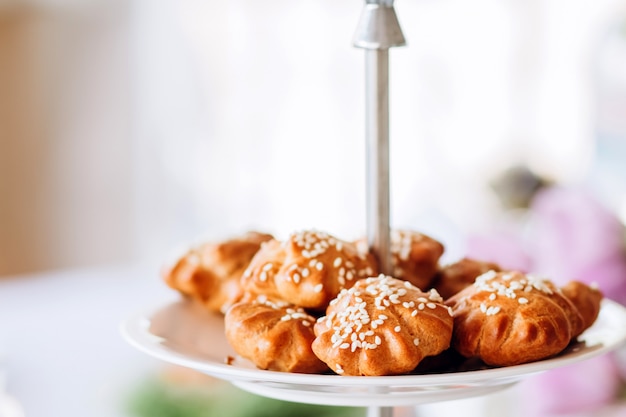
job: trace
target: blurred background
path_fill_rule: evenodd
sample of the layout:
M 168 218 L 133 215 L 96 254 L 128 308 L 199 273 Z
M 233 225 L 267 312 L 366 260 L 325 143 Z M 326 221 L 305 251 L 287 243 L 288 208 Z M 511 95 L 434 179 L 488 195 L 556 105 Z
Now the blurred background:
M 161 372 L 161 365 L 130 349 L 116 332 L 118 322 L 135 310 L 174 297 L 159 280 L 158 269 L 178 249 L 198 240 L 218 239 L 252 229 L 283 235 L 312 226 L 349 239 L 363 235 L 365 222 L 364 72 L 363 53 L 350 45 L 363 2 L 327 0 L 226 0 L 0 0 L 0 394 L 0 402 L 30 417 L 49 415 L 51 408 L 66 415 L 161 415 L 153 411 L 130 411 L 122 405 L 136 382 L 152 372 Z M 624 290 L 623 222 L 626 218 L 626 3 L 622 0 L 401 0 L 395 4 L 408 46 L 391 50 L 391 188 L 392 226 L 422 230 L 445 242 L 447 261 L 471 253 L 546 273 L 597 281 L 597 271 L 607 271 L 606 289 Z M 504 415 L 499 398 L 472 403 L 478 415 Z M 576 254 L 595 254 L 572 267 L 569 246 L 572 235 L 582 243 Z M 556 191 L 539 207 L 532 204 L 539 189 Z M 551 259 L 541 259 L 528 245 L 538 241 Z M 604 403 L 614 404 L 622 388 L 615 385 Z

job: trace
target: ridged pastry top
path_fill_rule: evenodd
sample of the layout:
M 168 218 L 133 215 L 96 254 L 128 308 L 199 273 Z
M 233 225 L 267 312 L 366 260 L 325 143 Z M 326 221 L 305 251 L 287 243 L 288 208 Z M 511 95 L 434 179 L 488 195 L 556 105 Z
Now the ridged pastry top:
M 423 292 L 407 281 L 381 275 L 361 280 L 349 289 L 342 290 L 336 299 L 331 302 L 326 312 L 326 316 L 320 318 L 315 326 L 316 337 L 312 346 L 316 355 L 325 362 L 337 373 L 343 375 L 390 375 L 407 373 L 413 370 L 424 357 L 438 354 L 449 347 L 453 322 L 450 311 L 436 291 Z
M 477 278 L 474 284 L 447 300 L 447 304 L 452 307 L 454 315 L 454 328 L 453 345 L 464 357 L 477 357 L 490 365 L 501 366 L 514 365 L 546 358 L 561 352 L 584 326 L 583 320 L 580 313 L 572 303 L 551 281 L 518 272 L 500 272 L 490 271 Z
M 223 313 L 240 295 L 240 279 L 254 255 L 260 248 L 262 243 L 272 239 L 272 235 L 254 232 L 249 232 L 240 236 L 220 242 L 207 242 L 190 248 L 172 264 L 165 266 L 161 274 L 167 285 L 184 295 L 200 303 L 209 310 Z
M 373 275 L 377 269 L 373 256 L 358 251 L 355 244 L 341 240 L 326 233 L 312 230 L 294 233 L 284 242 L 273 240 L 264 244 L 252 260 L 242 279 L 242 288 L 247 292 L 266 295 L 271 298 L 282 299 L 301 307 L 323 311 L 331 300 L 343 289 L 350 287 L 358 280 Z
M 444 246 L 438 241 L 422 233 L 406 230 L 397 230 L 393 229 L 390 234 L 391 244 L 390 250 L 392 257 L 393 277 L 400 278 L 406 280 L 419 288 L 424 290 L 430 288 L 433 279 L 438 269 L 438 262 L 444 251 Z
M 477 277 L 491 270 L 498 272 L 502 269 L 495 263 L 479 261 L 474 259 L 464 258 L 453 263 L 442 266 L 435 276 L 432 285 L 440 294 L 445 300 L 474 283 Z
M 285 372 L 304 373 L 320 373 L 328 369 L 326 365 L 315 356 L 311 349 L 311 344 L 314 338 L 313 327 L 315 323 L 315 318 L 299 307 L 279 302 L 271 302 L 264 297 L 260 297 L 253 302 L 241 302 L 234 305 L 225 313 L 225 332 L 227 339 L 236 352 L 243 357 L 249 359 L 259 368 Z

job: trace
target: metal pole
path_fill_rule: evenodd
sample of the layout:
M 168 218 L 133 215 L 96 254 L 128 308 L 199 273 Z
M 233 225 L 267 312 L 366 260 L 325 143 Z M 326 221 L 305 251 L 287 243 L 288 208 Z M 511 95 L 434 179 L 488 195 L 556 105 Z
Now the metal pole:
M 367 413 L 367 417 L 392 417 L 393 415 L 393 408 L 391 407 L 379 407 L 371 406 L 373 407 L 369 407 Z
M 367 234 L 369 246 L 378 257 L 382 273 L 392 274 L 390 247 L 389 138 L 389 47 L 405 45 L 405 41 L 393 5 L 393 0 L 366 0 L 354 39 L 354 46 L 365 49 L 366 111 L 366 167 L 367 173 L 366 180 Z

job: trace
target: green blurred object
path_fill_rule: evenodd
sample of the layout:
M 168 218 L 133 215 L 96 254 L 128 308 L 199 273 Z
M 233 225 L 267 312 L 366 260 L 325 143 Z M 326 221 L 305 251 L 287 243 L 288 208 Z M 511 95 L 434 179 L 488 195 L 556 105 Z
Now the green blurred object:
M 326 406 L 294 403 L 266 398 L 248 393 L 226 383 L 217 382 L 209 385 L 196 386 L 185 384 L 181 385 L 167 382 L 154 378 L 143 383 L 131 393 L 126 404 L 129 414 L 136 417 L 291 417 L 364 417 L 366 413 L 366 408 Z

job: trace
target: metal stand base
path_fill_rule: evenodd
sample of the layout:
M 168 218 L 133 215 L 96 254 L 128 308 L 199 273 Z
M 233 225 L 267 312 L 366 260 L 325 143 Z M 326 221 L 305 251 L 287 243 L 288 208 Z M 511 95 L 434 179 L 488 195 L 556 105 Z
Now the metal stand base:
M 393 407 L 368 407 L 367 417 L 393 417 Z

